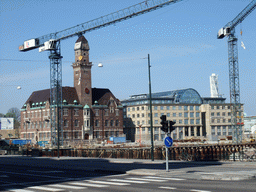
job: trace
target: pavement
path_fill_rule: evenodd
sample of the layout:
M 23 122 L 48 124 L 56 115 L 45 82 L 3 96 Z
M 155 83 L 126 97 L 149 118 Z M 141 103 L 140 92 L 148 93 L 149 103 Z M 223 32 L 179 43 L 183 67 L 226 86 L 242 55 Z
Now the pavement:
M 13 155 L 2 155 L 0 158 L 0 166 L 5 164 L 17 166 L 33 166 L 64 169 L 77 169 L 83 171 L 88 171 L 105 172 L 121 174 L 141 175 L 182 178 L 204 180 L 218 180 L 233 181 L 255 179 L 256 177 L 256 162 L 223 161 L 203 161 L 197 162 L 173 161 L 169 161 L 168 165 L 169 169 L 166 171 L 166 161 L 162 160 L 134 159 L 124 159 L 102 158 L 69 157 L 32 157 Z

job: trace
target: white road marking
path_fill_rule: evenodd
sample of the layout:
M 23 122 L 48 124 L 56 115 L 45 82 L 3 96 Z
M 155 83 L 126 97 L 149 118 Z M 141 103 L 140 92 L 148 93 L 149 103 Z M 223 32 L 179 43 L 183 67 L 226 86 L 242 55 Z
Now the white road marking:
M 200 190 L 192 189 L 189 191 L 198 192 L 212 192 L 210 191 Z
M 62 173 L 65 171 L 44 171 L 30 170 L 26 170 L 29 172 L 42 173 Z
M 21 189 L 15 189 L 13 190 L 9 190 L 7 191 L 20 192 L 33 192 L 35 191 Z
M 76 182 L 72 182 L 69 184 L 76 185 L 84 186 L 93 187 L 109 187 L 109 185 L 94 184 L 88 183 Z
M 62 188 L 75 189 L 86 189 L 86 187 L 70 186 L 71 185 L 54 184 L 52 185 L 46 185 L 49 186 Z
M 6 178 L 10 176 L 4 175 L 0 175 L 0 177 L 6 177 Z
M 34 187 L 29 187 L 29 189 L 35 189 L 48 191 L 55 192 L 60 191 L 64 191 L 64 189 L 59 189 L 46 187 L 36 186 L 32 186 Z
M 153 179 L 139 178 L 126 178 L 128 179 L 135 180 L 148 181 L 160 182 L 164 182 L 167 180 L 161 180 Z
M 172 180 L 178 180 L 176 181 L 181 180 L 185 180 L 187 179 L 177 178 L 166 178 L 158 177 L 150 176 L 146 176 L 148 177 L 143 177 L 146 178 L 155 179 L 159 179 Z
M 172 187 L 161 186 L 161 187 L 158 188 L 165 189 L 174 190 L 178 188 Z
M 148 183 L 150 182 L 140 181 L 127 180 L 121 179 L 110 179 L 110 181 L 124 182 L 127 183 L 134 183 L 143 184 Z
M 102 181 L 97 181 L 89 180 L 89 182 L 96 183 L 104 184 L 117 185 L 121 185 L 119 186 L 124 185 L 129 185 L 131 184 L 123 183 L 110 182 Z

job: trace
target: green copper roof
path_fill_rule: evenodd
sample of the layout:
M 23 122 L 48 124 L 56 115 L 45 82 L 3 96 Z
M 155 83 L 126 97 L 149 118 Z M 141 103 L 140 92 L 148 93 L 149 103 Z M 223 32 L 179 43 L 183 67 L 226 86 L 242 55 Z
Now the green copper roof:
M 84 109 L 89 109 L 90 107 L 86 104 L 84 107 Z

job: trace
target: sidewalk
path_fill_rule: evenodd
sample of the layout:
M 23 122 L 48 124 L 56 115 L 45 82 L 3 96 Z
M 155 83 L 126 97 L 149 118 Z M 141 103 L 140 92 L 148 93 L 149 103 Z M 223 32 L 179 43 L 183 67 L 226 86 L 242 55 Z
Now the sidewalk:
M 166 161 L 162 160 L 155 160 L 155 161 L 139 159 L 130 159 L 94 158 L 72 157 L 38 157 L 16 156 L 0 156 L 0 165 L 9 164 L 19 166 L 33 166 L 46 167 L 56 169 L 56 168 L 65 169 L 74 169 L 86 171 L 93 171 L 115 173 L 120 174 L 145 175 L 166 177 L 170 177 L 190 179 L 220 180 L 238 180 L 255 179 L 256 175 L 256 162 L 231 162 L 233 161 L 225 162 L 216 161 L 198 162 L 169 161 L 169 171 L 166 171 Z

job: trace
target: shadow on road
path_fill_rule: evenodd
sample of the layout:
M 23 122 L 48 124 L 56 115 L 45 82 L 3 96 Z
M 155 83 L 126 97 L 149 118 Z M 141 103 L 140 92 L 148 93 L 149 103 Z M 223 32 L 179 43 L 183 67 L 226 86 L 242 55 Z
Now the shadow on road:
M 165 170 L 166 166 L 164 161 L 156 161 L 136 159 L 107 159 L 91 158 L 63 157 L 59 158 L 39 157 L 11 156 L 0 156 L 0 191 L 7 191 L 13 189 L 20 189 L 35 186 L 39 186 L 70 181 L 74 181 L 90 179 L 105 176 L 117 174 L 122 174 L 132 170 L 146 169 L 153 170 Z M 172 170 L 187 168 L 211 166 L 221 165 L 221 162 L 172 162 L 169 163 L 169 169 Z

